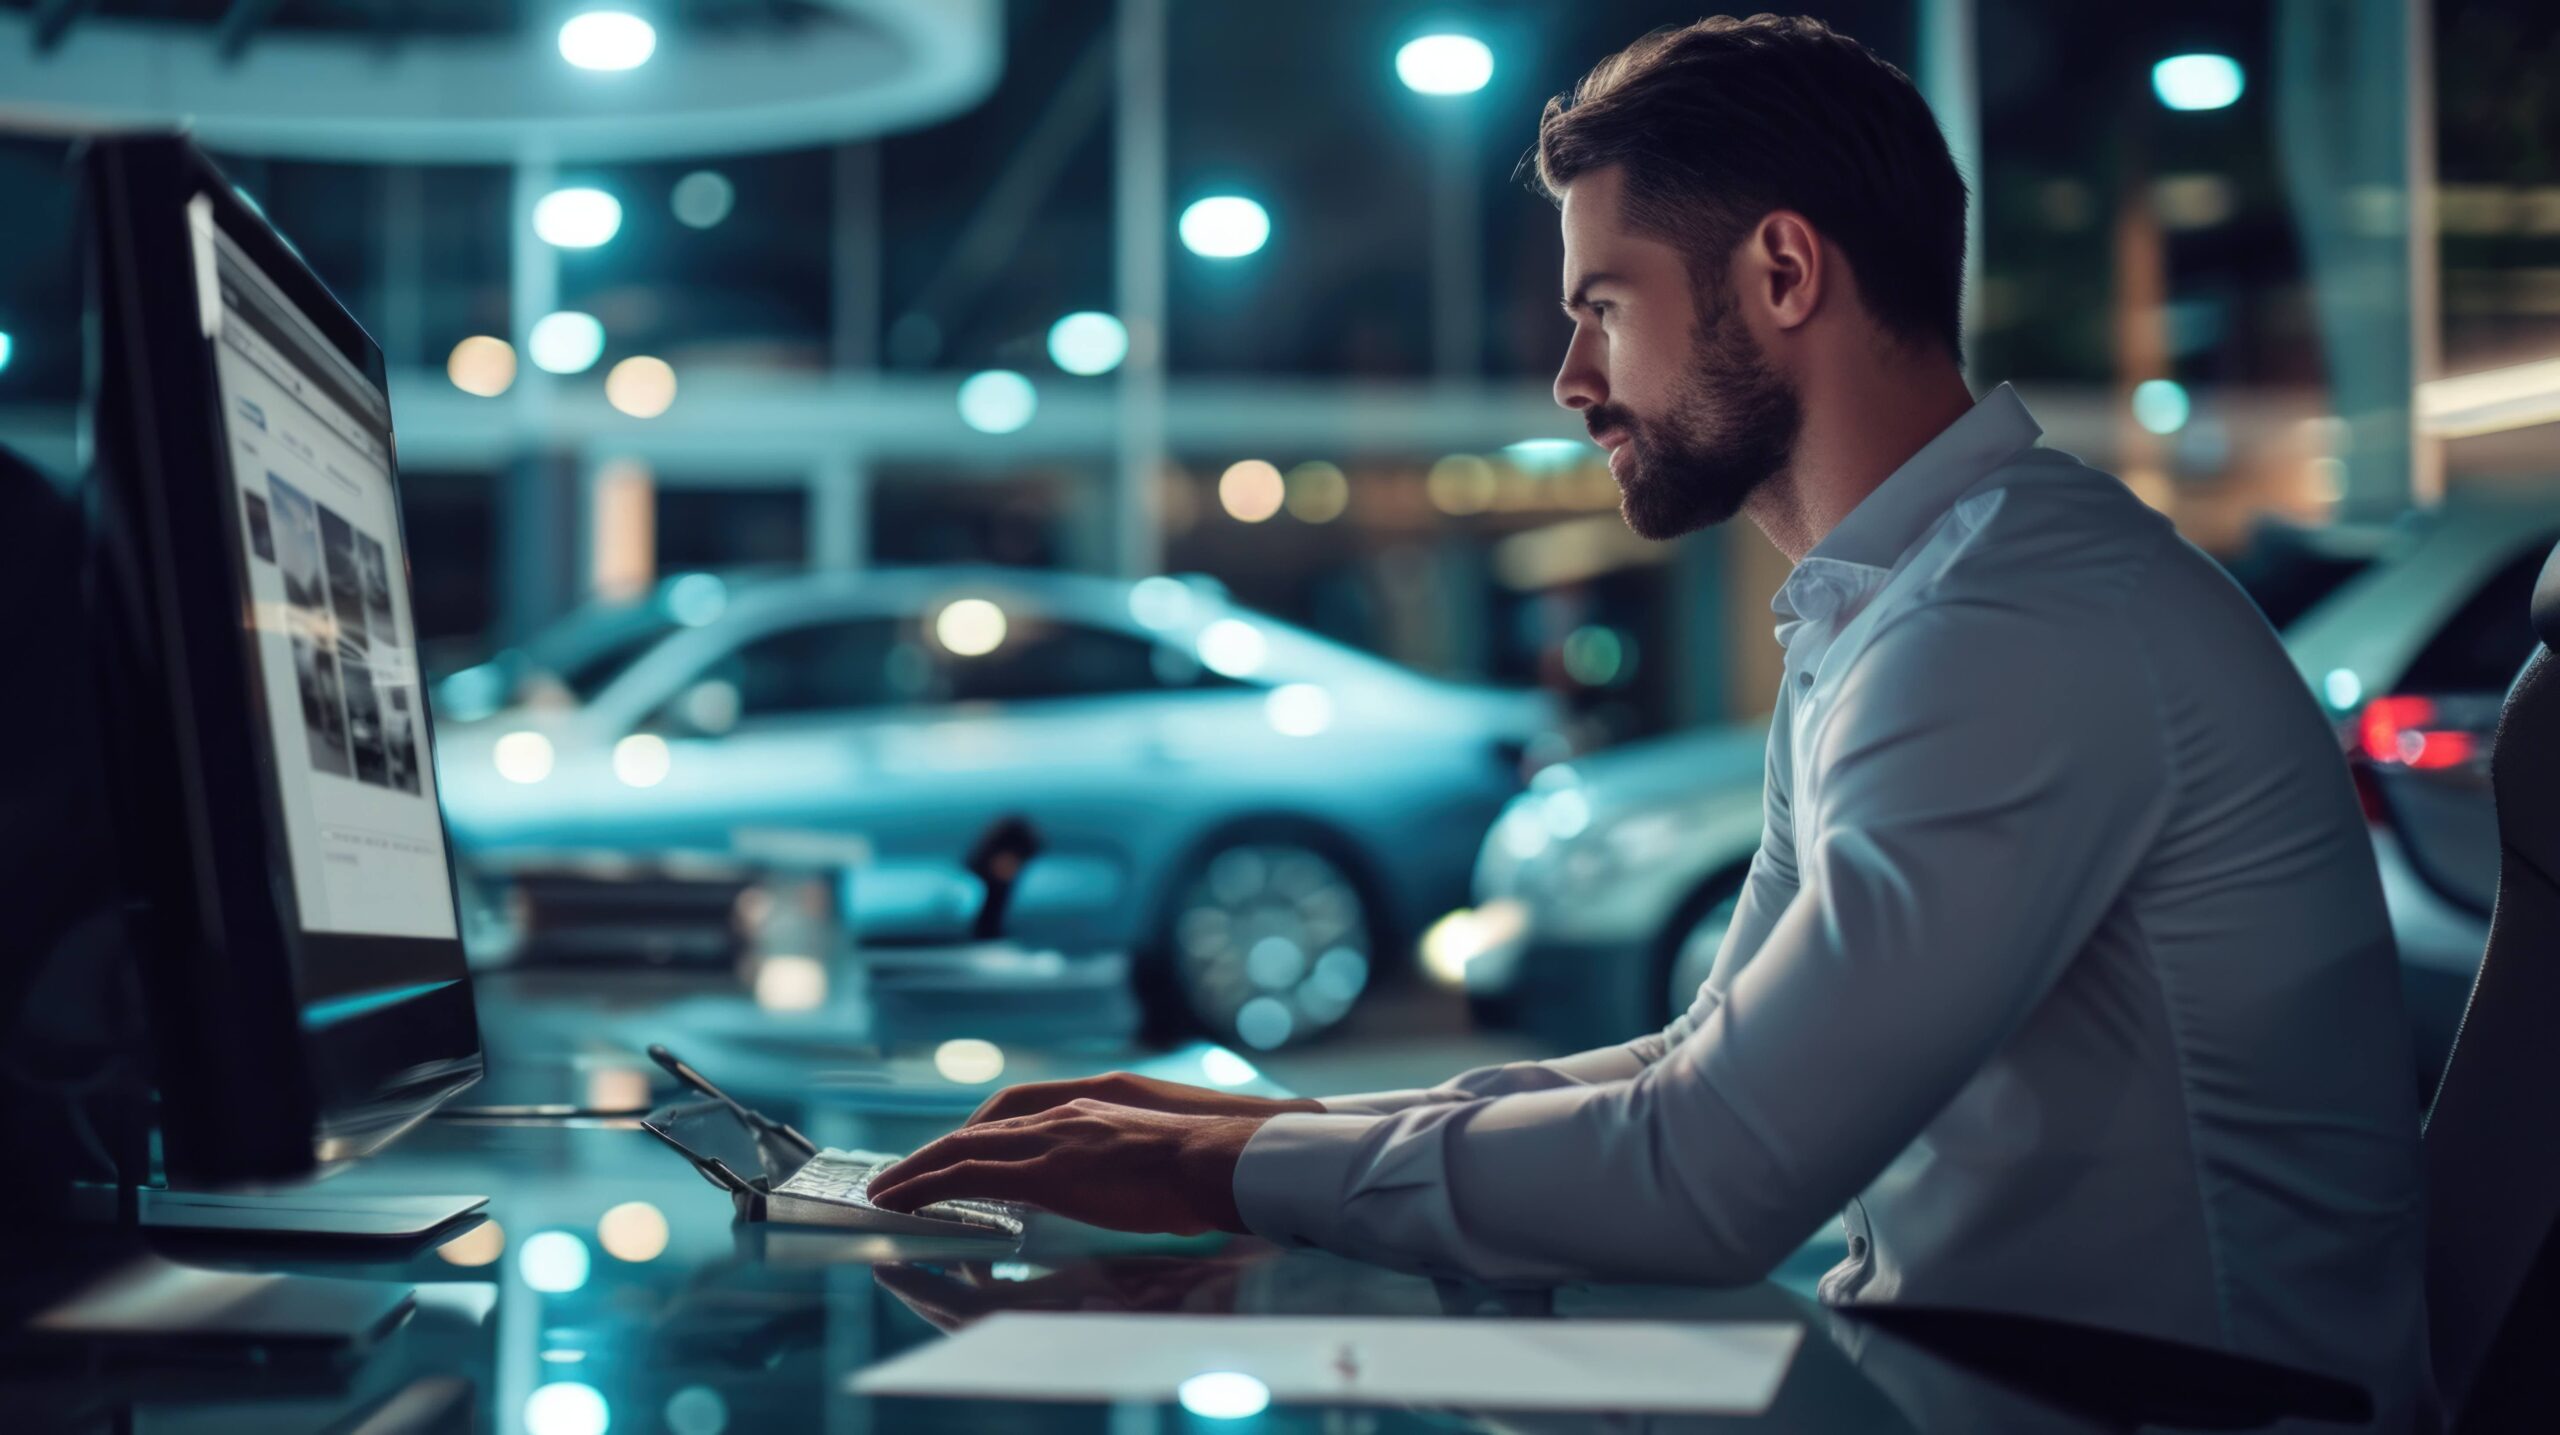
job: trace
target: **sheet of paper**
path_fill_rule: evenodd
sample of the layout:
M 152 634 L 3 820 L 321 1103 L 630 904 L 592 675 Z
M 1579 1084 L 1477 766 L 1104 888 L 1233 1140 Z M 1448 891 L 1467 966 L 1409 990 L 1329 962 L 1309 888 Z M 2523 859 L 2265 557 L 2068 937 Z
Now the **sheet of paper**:
M 1174 1401 L 1183 1382 L 1207 1372 L 1235 1372 L 1261 1381 L 1274 1403 L 1443 1407 L 1472 1410 L 1563 1409 L 1757 1415 L 1772 1402 L 1804 1333 L 1800 1325 L 1783 1322 L 1691 1323 L 1609 1321 L 1145 1315 L 1088 1313 L 1001 1313 L 853 1377 L 858 1394 L 1001 1400 Z

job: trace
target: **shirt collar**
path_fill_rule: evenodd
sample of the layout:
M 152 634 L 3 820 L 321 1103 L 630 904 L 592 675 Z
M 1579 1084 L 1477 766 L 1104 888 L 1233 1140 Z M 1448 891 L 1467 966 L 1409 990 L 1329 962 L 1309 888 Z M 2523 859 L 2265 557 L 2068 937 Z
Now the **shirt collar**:
M 2043 431 L 2010 386 L 2004 382 L 1918 450 L 1850 511 L 1807 555 L 1875 567 L 1889 567 L 1975 483 L 2040 438 Z
M 2042 429 L 2006 382 L 1987 394 L 1902 464 L 1862 500 L 1800 561 L 1771 603 L 1780 618 L 1822 620 L 1839 610 L 1855 589 L 1871 588 L 1972 485 L 2041 438 Z M 1781 642 L 1792 635 L 1782 626 Z

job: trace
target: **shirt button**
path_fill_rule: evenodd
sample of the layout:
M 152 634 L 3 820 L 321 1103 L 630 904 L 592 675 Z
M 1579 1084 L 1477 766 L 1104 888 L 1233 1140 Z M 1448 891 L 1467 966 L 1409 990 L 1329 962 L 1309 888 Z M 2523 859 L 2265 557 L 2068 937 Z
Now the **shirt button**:
M 1797 681 L 1799 688 L 1808 688 L 1813 684 L 1814 676 L 1809 669 L 1798 673 Z
M 1869 1243 L 1864 1236 L 1852 1235 L 1848 1242 L 1848 1253 L 1852 1259 L 1862 1260 L 1866 1257 Z

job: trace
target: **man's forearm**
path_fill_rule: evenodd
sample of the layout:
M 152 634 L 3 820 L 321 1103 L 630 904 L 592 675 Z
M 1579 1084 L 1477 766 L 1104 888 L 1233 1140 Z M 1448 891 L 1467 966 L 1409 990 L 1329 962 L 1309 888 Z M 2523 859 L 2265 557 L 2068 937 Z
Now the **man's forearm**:
M 1460 1102 L 1529 1091 L 1630 1079 L 1663 1055 L 1664 1039 L 1658 1032 L 1627 1042 L 1542 1061 L 1510 1063 L 1471 1069 L 1435 1087 L 1405 1089 L 1318 1098 L 1325 1113 L 1374 1116 L 1387 1115 L 1436 1103 Z

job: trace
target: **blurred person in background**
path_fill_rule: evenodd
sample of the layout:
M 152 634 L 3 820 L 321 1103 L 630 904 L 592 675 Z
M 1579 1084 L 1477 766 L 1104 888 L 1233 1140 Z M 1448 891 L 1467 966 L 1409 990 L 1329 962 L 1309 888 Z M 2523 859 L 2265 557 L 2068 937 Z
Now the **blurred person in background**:
M 2321 715 L 2249 599 L 2119 482 L 2053 449 L 2006 385 L 1976 400 L 1959 361 L 1966 190 L 1931 114 L 1907 76 L 1816 20 L 1760 16 L 1658 32 L 1604 61 L 1541 119 L 1536 177 L 1561 210 L 1571 340 L 1554 391 L 1607 450 L 1629 526 L 1662 540 L 1744 514 L 1797 565 L 1773 602 L 1787 670 L 1766 756 L 1765 833 L 1730 933 L 1693 1005 L 1661 1032 L 1566 1058 L 1471 1071 L 1429 1090 L 1278 1102 L 1118 1076 L 1014 1089 L 874 1182 L 875 1200 L 900 1210 L 947 1197 L 1011 1198 L 1118 1229 L 1247 1232 L 1421 1271 L 1504 1282 L 1761 1280 L 1829 1217 L 1846 1225 L 1848 1258 L 1821 1282 L 1825 1300 L 1987 1308 L 2101 1324 L 2342 1374 L 2373 1386 L 2386 1426 L 2426 1409 L 2418 1124 L 2384 899 L 2348 777 Z

